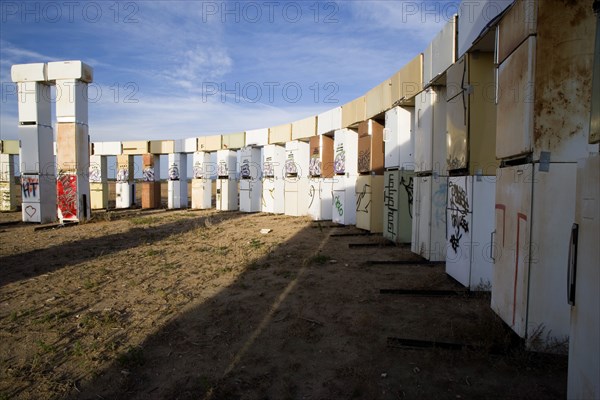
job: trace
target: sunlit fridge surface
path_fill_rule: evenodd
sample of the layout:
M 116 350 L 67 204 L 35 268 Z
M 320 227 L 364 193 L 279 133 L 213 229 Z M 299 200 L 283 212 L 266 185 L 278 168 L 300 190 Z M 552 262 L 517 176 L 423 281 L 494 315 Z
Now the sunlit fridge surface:
M 384 176 L 380 175 L 362 175 L 357 178 L 355 192 L 356 190 L 356 227 L 362 229 L 366 230 L 372 233 L 381 233 L 383 230 L 383 188 Z
M 284 170 L 285 166 L 285 147 L 278 145 L 270 144 L 262 148 L 263 177 L 262 204 L 261 211 L 271 213 L 284 214 L 284 204 L 285 174 Z
M 332 207 L 332 218 L 333 222 L 344 225 L 352 225 L 356 224 L 356 200 L 355 185 L 356 187 L 357 176 L 348 176 L 338 175 L 334 177 Z
M 445 261 L 446 257 L 446 213 L 447 191 L 447 177 L 435 176 L 418 176 L 414 178 L 414 198 L 413 211 L 411 251 L 431 261 Z
M 332 207 L 333 185 L 334 178 L 309 178 L 309 198 L 308 213 L 314 221 L 319 221 L 332 220 Z
M 309 143 L 298 141 L 291 141 L 286 143 L 285 148 L 286 152 L 285 169 L 285 215 L 298 216 L 308 215 L 309 195 L 308 173 L 309 171 Z
M 520 336 L 528 339 L 528 346 L 535 349 L 553 342 L 566 340 L 569 333 L 569 306 L 564 300 L 568 294 L 566 281 L 568 258 L 568 244 L 575 213 L 576 163 L 548 164 L 548 172 L 540 171 L 540 163 L 522 165 L 498 169 L 496 190 L 493 281 L 491 304 L 493 310 Z
M 212 184 L 211 175 L 217 171 L 213 171 L 214 166 L 210 161 L 210 154 L 205 152 L 195 152 L 193 155 L 193 167 L 192 192 L 191 201 L 193 209 L 210 209 L 212 206 Z
M 385 157 L 384 165 L 386 169 L 397 168 L 414 169 L 414 155 L 415 135 L 413 134 L 415 109 L 414 107 L 394 107 L 385 113 L 384 143 Z
M 246 147 L 239 150 L 240 159 L 239 164 L 240 190 L 240 211 L 245 212 L 259 212 L 261 209 L 262 183 L 261 154 L 261 149 L 257 147 Z
M 217 153 L 217 176 L 218 176 L 216 188 L 216 206 L 217 210 L 228 211 L 239 210 L 238 197 L 238 184 L 236 170 L 237 155 L 235 151 L 229 150 L 219 150 Z
M 568 299 L 571 304 L 568 375 L 568 390 L 567 394 L 569 399 L 595 399 L 600 398 L 600 253 L 600 154 L 596 154 L 579 162 L 577 173 L 577 195 L 575 224 L 572 228 L 572 234 L 569 243 L 571 247 L 569 263 Z
M 495 177 L 483 176 L 448 177 L 448 204 L 446 220 L 447 230 L 446 273 L 471 290 L 480 290 L 487 291 L 491 290 L 493 261 L 492 256 L 492 237 L 494 230 L 495 184 Z

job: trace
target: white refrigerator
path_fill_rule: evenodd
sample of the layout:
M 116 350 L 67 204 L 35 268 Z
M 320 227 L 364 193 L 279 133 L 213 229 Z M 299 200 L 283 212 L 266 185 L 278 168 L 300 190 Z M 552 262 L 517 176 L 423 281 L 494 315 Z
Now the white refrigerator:
M 309 166 L 309 143 L 298 141 L 287 142 L 285 146 L 286 155 L 285 166 L 284 211 L 286 215 L 295 216 L 301 216 L 308 215 L 309 201 L 309 180 L 308 176 Z
M 261 211 L 269 213 L 284 214 L 284 200 L 285 178 L 284 168 L 285 162 L 285 148 L 279 145 L 271 144 L 263 147 L 262 152 L 263 177 L 263 182 Z
M 566 281 L 568 258 L 568 244 L 575 213 L 574 195 L 576 188 L 577 163 L 550 163 L 547 172 L 541 171 L 539 162 L 497 169 L 495 213 L 495 228 L 493 252 L 494 265 L 493 269 L 491 307 L 520 337 L 528 338 L 528 348 L 544 350 L 545 344 L 555 341 L 565 341 L 569 334 L 569 307 L 565 300 L 567 293 Z
M 214 164 L 211 164 L 210 159 L 210 153 L 202 152 L 195 152 L 193 155 L 193 175 L 192 184 L 191 207 L 194 209 L 210 209 L 212 206 L 212 182 L 211 177 L 214 173 Z
M 414 197 L 412 227 L 412 234 L 411 251 L 421 256 L 430 261 L 446 261 L 446 222 L 447 186 L 447 177 L 443 177 L 432 175 L 427 176 L 418 176 L 414 178 Z
M 486 291 L 491 291 L 493 262 L 492 255 L 492 242 L 494 230 L 495 188 L 495 177 L 483 176 L 448 177 L 448 200 L 446 220 L 447 230 L 446 273 L 471 290 Z
M 398 243 L 411 243 L 412 239 L 413 192 L 414 184 L 414 172 L 407 170 L 388 170 L 384 172 L 383 203 L 384 203 L 383 216 L 383 236 L 390 241 Z
M 240 188 L 240 211 L 245 212 L 259 212 L 261 209 L 262 183 L 261 154 L 261 149 L 258 147 L 247 146 L 238 151 L 240 162 L 239 166 Z
M 600 240 L 600 155 L 597 153 L 579 162 L 577 170 L 577 195 L 575 219 L 569 243 L 569 264 L 567 288 L 568 300 L 571 306 L 570 323 L 568 378 L 567 398 L 572 399 L 596 399 L 600 397 Z
M 223 211 L 234 211 L 239 209 L 238 204 L 238 183 L 236 175 L 236 152 L 232 150 L 219 150 L 217 153 L 217 167 L 216 202 L 216 209 Z

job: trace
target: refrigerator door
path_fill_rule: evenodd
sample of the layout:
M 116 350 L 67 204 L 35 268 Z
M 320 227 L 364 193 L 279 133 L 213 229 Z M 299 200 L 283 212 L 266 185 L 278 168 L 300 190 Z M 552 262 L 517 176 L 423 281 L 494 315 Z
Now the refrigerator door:
M 434 107 L 433 118 L 432 156 L 433 163 L 432 168 L 433 174 L 447 175 L 447 153 L 446 149 L 447 145 L 446 113 L 447 115 L 446 88 L 442 86 L 436 88 Z
M 400 129 L 400 116 L 399 118 L 400 107 L 396 107 L 389 110 L 385 113 L 385 126 L 383 134 L 385 157 L 384 164 L 385 168 L 395 168 L 399 167 L 400 157 L 399 141 Z
M 469 178 L 473 181 L 472 198 L 473 196 L 472 209 L 472 226 L 471 265 L 469 285 L 471 290 L 490 291 L 493 283 L 492 278 L 493 273 L 492 242 L 495 226 L 495 208 L 496 176 L 473 176 Z
M 448 184 L 447 228 L 448 248 L 446 256 L 446 273 L 455 279 L 465 287 L 470 287 L 471 262 L 473 217 L 473 181 L 471 176 L 462 176 L 460 177 L 448 177 Z
M 356 194 L 356 227 L 361 229 L 370 230 L 371 226 L 370 214 L 371 210 L 372 192 L 372 176 L 368 175 L 359 176 L 356 182 L 355 192 Z
M 447 177 L 443 176 L 431 176 L 431 207 L 429 249 L 427 259 L 431 261 L 446 261 L 446 210 L 448 186 Z
M 192 209 L 207 209 L 211 208 L 211 204 L 212 186 L 210 179 L 192 179 L 192 194 L 191 198 L 192 202 Z
M 332 221 L 344 225 L 351 225 L 356 224 L 356 198 L 355 189 L 357 177 L 353 176 L 346 177 L 340 176 L 336 176 L 333 185 L 333 197 L 332 202 L 333 206 L 332 213 Z
M 425 258 L 428 258 L 429 250 L 429 241 L 431 229 L 430 225 L 431 217 L 431 175 L 424 177 L 415 177 L 415 198 L 413 218 L 413 230 L 411 248 L 412 252 L 420 255 Z
M 275 213 L 275 182 L 276 182 L 274 178 L 265 178 L 263 181 L 263 186 L 261 202 L 261 211 L 269 213 Z
M 548 172 L 539 172 L 539 164 L 534 164 L 533 201 L 531 224 L 531 240 L 529 262 L 529 272 L 530 276 L 528 297 L 527 334 L 530 339 L 535 339 L 532 335 L 543 327 L 542 347 L 554 341 L 567 343 L 570 327 L 569 322 L 570 308 L 566 301 L 567 295 L 566 279 L 568 272 L 568 244 L 571 233 L 571 227 L 575 217 L 577 163 L 555 163 L 550 165 Z M 530 346 L 535 347 L 538 343 L 532 342 Z
M 533 35 L 526 40 L 498 67 L 497 98 L 496 153 L 496 159 L 507 158 L 530 153 L 532 149 L 532 143 L 534 108 L 534 80 L 536 39 Z
M 433 129 L 433 114 L 434 112 L 433 103 L 435 99 L 435 94 L 432 90 L 428 89 L 416 95 L 415 102 L 415 131 L 416 135 L 415 140 L 415 172 L 426 172 L 432 170 L 432 151 Z
M 385 168 L 403 168 L 410 169 L 414 168 L 414 107 L 396 107 L 386 112 L 385 120 L 384 139 L 385 161 Z
M 308 214 L 309 197 L 309 189 L 308 178 L 302 177 L 304 178 L 286 178 L 285 185 L 285 214 L 292 216 L 302 216 Z
M 491 302 L 492 309 L 521 337 L 525 337 L 526 331 L 526 316 L 527 292 L 529 273 L 529 259 L 531 212 L 533 181 L 533 164 L 528 164 L 519 166 L 497 169 L 497 179 L 495 213 L 495 234 L 493 284 Z
M 595 399 L 600 397 L 600 363 L 599 359 L 600 349 L 600 297 L 600 252 L 598 244 L 600 240 L 600 188 L 600 154 L 595 155 L 583 160 L 578 165 L 577 180 L 576 222 L 579 230 L 576 253 L 574 303 L 571 308 L 568 377 L 568 390 L 567 395 L 569 399 Z
M 392 171 L 385 171 L 384 176 L 384 199 L 383 222 L 383 237 L 393 242 L 397 242 L 399 227 L 399 179 L 400 173 L 397 169 Z
M 401 170 L 399 173 L 398 219 L 398 224 L 397 243 L 411 243 L 412 239 L 412 226 L 413 204 L 413 197 L 414 175 L 414 171 Z

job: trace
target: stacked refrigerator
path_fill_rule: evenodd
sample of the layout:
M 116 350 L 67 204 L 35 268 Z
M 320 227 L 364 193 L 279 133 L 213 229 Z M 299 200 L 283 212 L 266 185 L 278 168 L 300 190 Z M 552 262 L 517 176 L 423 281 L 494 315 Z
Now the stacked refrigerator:
M 375 233 L 381 233 L 383 230 L 383 200 L 384 162 L 383 125 L 374 120 L 370 119 L 359 123 L 358 128 L 358 156 L 357 160 L 359 177 L 357 179 L 355 188 L 356 198 L 356 227 L 362 229 Z
M 56 178 L 53 149 L 53 133 L 51 115 L 50 87 L 47 83 L 47 65 L 42 63 L 13 65 L 11 69 L 12 81 L 17 83 L 18 112 L 20 147 L 19 157 L 20 161 L 22 206 L 22 221 L 27 222 L 46 223 L 55 221 L 57 213 Z
M 446 219 L 447 197 L 447 173 L 445 168 L 446 162 L 446 125 L 445 88 L 437 85 L 435 90 L 430 88 L 418 94 L 415 100 L 415 177 L 413 183 L 413 211 L 411 251 L 431 261 L 446 261 Z
M 59 220 L 77 221 L 89 219 L 91 215 L 90 202 L 90 183 L 87 175 L 89 170 L 90 146 L 88 120 L 88 84 L 92 82 L 93 76 L 93 71 L 91 67 L 80 61 L 60 61 L 48 63 L 48 80 L 55 83 L 57 96 L 55 105 L 56 117 L 56 136 L 57 150 L 56 157 L 58 174 L 56 183 L 57 197 L 57 212 Z
M 0 211 L 15 211 L 17 207 L 16 194 L 16 188 L 14 183 L 15 173 L 15 156 L 19 154 L 19 140 L 0 140 Z
M 192 209 L 210 209 L 212 206 L 212 183 L 211 176 L 216 173 L 216 169 L 210 160 L 210 153 L 198 151 L 193 154 L 193 167 L 192 171 L 193 175 L 192 182 L 192 186 L 191 205 Z
M 97 142 L 92 144 L 92 151 L 93 155 L 90 161 L 90 170 L 89 174 L 90 188 L 90 200 L 92 209 L 107 209 L 109 197 L 108 180 L 108 156 L 117 156 L 121 154 L 122 150 L 122 146 L 121 142 Z
M 216 209 L 223 211 L 231 211 L 238 210 L 238 183 L 236 175 L 236 163 L 237 155 L 235 151 L 231 150 L 219 150 L 217 153 L 217 171 L 216 194 Z
M 447 101 L 447 154 L 446 165 L 451 176 L 448 180 L 446 273 L 471 290 L 491 290 L 493 261 L 490 255 L 494 228 L 495 202 L 495 174 L 498 163 L 495 158 L 496 128 L 496 110 L 493 94 L 495 77 L 493 48 L 483 48 L 480 44 L 476 52 L 468 52 L 449 68 L 446 75 Z M 489 35 L 495 38 L 493 29 Z
M 285 147 L 286 156 L 285 163 L 285 191 L 284 200 L 285 214 L 292 216 L 301 216 L 308 215 L 309 197 L 309 144 L 298 140 L 286 142 Z
M 579 161 L 577 173 L 577 192 L 575 223 L 572 228 L 569 256 L 568 291 L 568 301 L 571 307 L 567 395 L 569 399 L 592 398 L 600 398 L 600 340 L 600 268 L 600 196 L 600 154 L 596 152 Z M 595 12 L 596 16 L 596 31 L 594 55 L 589 143 L 598 144 L 600 140 L 600 3 L 596 2 Z
M 414 107 L 394 107 L 385 113 L 384 143 L 385 151 L 384 164 L 385 168 L 383 190 L 383 236 L 392 242 L 401 243 L 410 243 L 412 231 L 413 193 L 414 171 Z
M 188 208 L 188 194 L 187 171 L 187 155 L 184 151 L 185 144 L 184 140 L 176 140 L 174 143 L 173 153 L 168 155 L 168 162 L 169 166 L 168 171 L 168 208 L 173 209 Z
M 262 203 L 262 211 L 268 213 L 283 214 L 285 210 L 284 205 L 285 171 L 285 147 L 274 144 L 264 145 L 262 152 L 263 178 Z
M 575 218 L 577 161 L 597 149 L 597 145 L 588 145 L 591 85 L 592 68 L 594 16 L 590 13 L 578 16 L 574 7 L 557 7 L 549 2 L 515 2 L 500 21 L 497 30 L 497 96 L 496 157 L 502 161 L 497 173 L 493 283 L 491 307 L 519 336 L 527 339 L 528 348 L 546 351 L 549 345 L 568 339 L 570 308 L 565 300 L 567 296 L 568 246 L 572 223 Z M 565 19 L 573 22 L 564 24 Z
M 358 172 L 358 135 L 356 131 L 347 128 L 334 131 L 334 168 L 332 208 L 332 221 L 339 224 L 346 225 L 354 225 L 356 222 L 356 196 L 355 189 Z
M 312 219 L 317 221 L 324 220 L 332 220 L 333 173 L 334 171 L 333 164 L 334 155 L 333 157 L 334 138 L 323 135 L 318 135 L 310 138 L 309 187 L 309 199 L 308 212 Z
M 238 151 L 239 155 L 240 200 L 240 211 L 245 212 L 257 212 L 261 211 L 262 181 L 261 156 L 261 148 L 253 146 L 247 146 Z

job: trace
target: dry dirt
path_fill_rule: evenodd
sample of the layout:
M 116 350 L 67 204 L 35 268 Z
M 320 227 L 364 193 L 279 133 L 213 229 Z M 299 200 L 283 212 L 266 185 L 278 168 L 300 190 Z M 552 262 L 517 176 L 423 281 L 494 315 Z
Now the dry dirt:
M 212 211 L 149 212 L 97 214 L 94 221 L 76 226 L 35 231 L 35 225 L 5 223 L 19 220 L 20 213 L 0 214 L 0 399 L 352 399 L 564 398 L 566 394 L 566 358 L 526 352 L 514 345 L 511 335 L 489 308 L 489 296 L 422 297 L 380 293 L 380 289 L 461 289 L 445 275 L 442 265 L 371 265 L 368 260 L 419 260 L 404 246 L 386 246 L 381 236 L 337 236 L 360 231 L 350 227 L 338 227 L 301 218 L 263 214 L 219 213 Z M 392 337 L 470 344 L 461 350 L 434 348 L 407 348 L 388 340 Z M 348 248 L 350 243 L 372 243 L 371 247 Z M 268 235 L 260 234 L 261 227 L 273 229 Z

